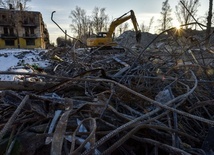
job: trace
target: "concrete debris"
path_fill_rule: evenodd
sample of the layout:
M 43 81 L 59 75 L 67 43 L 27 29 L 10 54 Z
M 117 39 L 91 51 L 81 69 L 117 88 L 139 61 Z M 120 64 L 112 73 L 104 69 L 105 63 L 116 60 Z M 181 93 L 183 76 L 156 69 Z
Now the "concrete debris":
M 214 122 L 214 58 L 212 46 L 207 47 L 203 46 L 203 42 L 193 43 L 180 41 L 177 36 L 172 36 L 155 40 L 158 36 L 145 33 L 142 37 L 142 44 L 136 46 L 137 50 L 132 48 L 135 44 L 135 37 L 131 37 L 133 32 L 129 31 L 119 37 L 118 43 L 126 49 L 122 51 L 114 50 L 88 50 L 87 48 L 75 49 L 75 47 L 59 47 L 50 50 L 43 55 L 44 62 L 49 60 L 50 65 L 43 67 L 43 72 L 26 72 L 0 71 L 1 75 L 17 75 L 32 78 L 42 79 L 35 82 L 22 80 L 14 81 L 2 81 L 1 85 L 0 102 L 0 129 L 0 149 L 3 154 L 81 154 L 85 155 L 94 154 L 161 154 L 184 154 L 205 155 L 213 151 L 211 133 Z
M 116 42 L 121 46 L 129 48 L 135 46 L 136 44 L 137 43 L 135 37 L 136 39 L 135 35 L 136 37 L 136 32 L 134 31 L 126 31 L 122 34 L 117 38 L 116 37 Z M 144 47 L 150 43 L 157 35 L 156 34 L 152 34 L 147 32 L 142 32 L 141 35 L 141 40 L 140 45 Z

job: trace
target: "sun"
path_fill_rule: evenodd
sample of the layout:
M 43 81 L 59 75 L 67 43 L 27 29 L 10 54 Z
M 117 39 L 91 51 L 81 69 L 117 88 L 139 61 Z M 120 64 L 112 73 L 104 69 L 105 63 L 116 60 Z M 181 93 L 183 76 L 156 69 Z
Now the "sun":
M 177 21 L 173 23 L 173 26 L 178 30 L 181 28 L 180 23 Z
M 180 23 L 177 22 L 173 24 L 176 29 L 179 30 L 181 27 Z
M 181 24 L 177 21 L 175 21 L 171 24 L 173 24 L 174 34 L 177 36 L 181 36 L 183 33 L 182 29 L 182 25 L 179 25 Z

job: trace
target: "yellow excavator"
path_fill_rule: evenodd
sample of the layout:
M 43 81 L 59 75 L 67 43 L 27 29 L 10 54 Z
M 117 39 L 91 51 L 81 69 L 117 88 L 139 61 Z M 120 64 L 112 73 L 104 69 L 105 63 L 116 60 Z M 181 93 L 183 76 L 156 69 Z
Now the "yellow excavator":
M 89 38 L 87 40 L 87 46 L 90 47 L 102 47 L 100 46 L 108 47 L 112 47 L 118 45 L 114 42 L 113 41 L 113 35 L 116 27 L 126 21 L 130 19 L 131 19 L 134 26 L 134 28 L 136 32 L 136 39 L 137 43 L 139 43 L 141 39 L 141 32 L 139 28 L 139 26 L 137 22 L 136 17 L 133 10 L 130 10 L 130 11 L 121 16 L 113 21 L 110 25 L 109 30 L 108 32 L 98 32 L 96 36 L 97 37 Z M 130 15 L 126 15 L 129 13 L 130 13 Z

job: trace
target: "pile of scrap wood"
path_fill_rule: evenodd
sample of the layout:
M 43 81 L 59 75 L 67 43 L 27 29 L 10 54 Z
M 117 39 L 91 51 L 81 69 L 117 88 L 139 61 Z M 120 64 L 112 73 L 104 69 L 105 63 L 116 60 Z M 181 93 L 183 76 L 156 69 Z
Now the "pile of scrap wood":
M 88 51 L 87 49 L 63 48 L 56 48 L 49 51 L 46 56 L 52 60 L 52 65 L 44 69 L 43 73 L 39 72 L 28 73 L 0 72 L 5 75 L 18 74 L 26 77 L 19 81 L 4 81 L 0 82 L 1 95 L 0 106 L 0 146 L 1 154 L 24 154 L 33 155 L 50 154 L 54 155 L 67 154 L 81 154 L 85 155 L 90 154 L 143 154 L 147 155 L 152 154 L 184 154 L 205 155 L 214 152 L 213 140 L 214 136 L 213 132 L 214 118 L 214 56 L 211 48 L 199 48 L 199 45 L 191 44 L 185 45 L 171 40 L 163 43 L 160 48 L 150 48 L 139 46 L 135 50 L 128 48 L 123 52 L 117 52 L 105 50 L 98 50 Z M 24 80 L 30 78 L 35 79 L 34 81 Z

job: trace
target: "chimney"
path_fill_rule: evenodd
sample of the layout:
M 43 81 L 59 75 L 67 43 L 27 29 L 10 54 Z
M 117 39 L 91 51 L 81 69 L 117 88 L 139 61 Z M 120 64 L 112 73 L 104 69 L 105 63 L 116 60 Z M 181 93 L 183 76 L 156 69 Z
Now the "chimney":
M 22 3 L 19 3 L 20 9 L 20 11 L 23 11 L 23 7 Z

